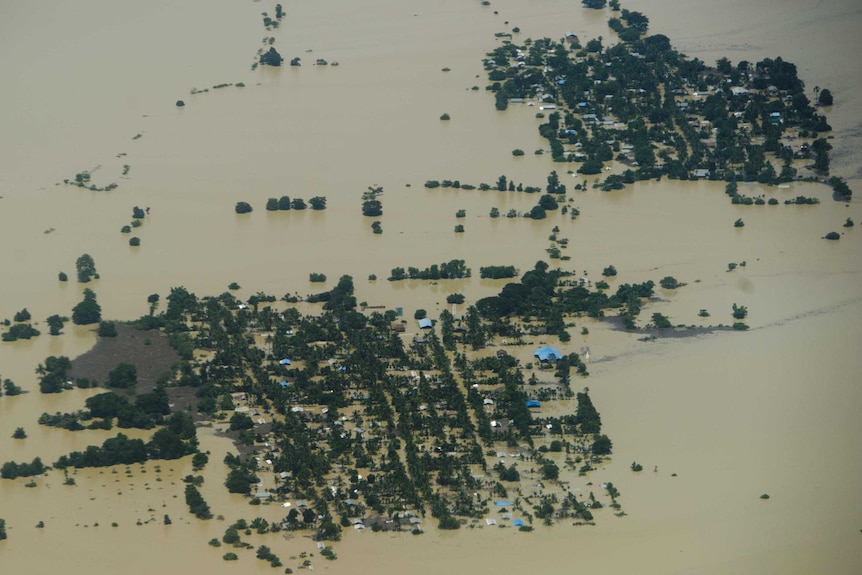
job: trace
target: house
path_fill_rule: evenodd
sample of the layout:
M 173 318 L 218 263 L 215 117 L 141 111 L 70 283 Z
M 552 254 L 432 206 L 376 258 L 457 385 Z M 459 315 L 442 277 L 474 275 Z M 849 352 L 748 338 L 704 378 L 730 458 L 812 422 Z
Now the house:
M 433 321 L 429 318 L 421 318 L 418 323 L 420 329 L 431 329 L 433 326 Z
M 279 360 L 279 364 L 283 366 L 286 365 L 291 365 L 291 360 L 286 358 Z
M 544 346 L 537 349 L 534 353 L 534 357 L 538 358 L 541 362 L 548 361 L 553 361 L 563 358 L 562 354 L 554 348 L 549 346 Z
M 530 400 L 526 402 L 526 407 L 531 408 L 540 408 L 542 404 L 538 401 L 534 400 Z
M 402 333 L 406 331 L 406 326 L 401 323 L 397 322 L 391 324 L 391 330 L 397 333 Z
M 710 175 L 710 170 L 706 169 L 697 169 L 693 171 L 693 177 L 698 179 L 703 178 L 708 178 Z

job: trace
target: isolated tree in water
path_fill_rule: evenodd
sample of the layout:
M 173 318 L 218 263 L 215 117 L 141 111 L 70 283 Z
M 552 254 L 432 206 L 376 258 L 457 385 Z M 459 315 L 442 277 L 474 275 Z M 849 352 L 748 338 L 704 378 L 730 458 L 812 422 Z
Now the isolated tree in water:
M 93 258 L 88 254 L 85 253 L 76 260 L 76 265 L 78 281 L 82 283 L 87 283 L 93 278 L 98 279 L 98 274 L 97 274 Z
M 72 321 L 77 325 L 85 325 L 101 322 L 101 308 L 96 299 L 96 295 L 91 289 L 84 289 L 84 299 L 73 308 Z

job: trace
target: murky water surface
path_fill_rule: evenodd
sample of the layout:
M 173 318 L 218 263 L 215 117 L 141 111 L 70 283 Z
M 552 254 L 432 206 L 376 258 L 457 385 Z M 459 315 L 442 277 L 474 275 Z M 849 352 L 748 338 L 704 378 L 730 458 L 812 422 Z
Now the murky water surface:
M 674 277 L 689 284 L 646 307 L 683 324 L 729 323 L 732 303 L 749 306 L 751 331 L 648 343 L 582 319 L 565 349 L 592 348 L 589 388 L 615 446 L 613 461 L 589 478 L 618 485 L 628 517 L 600 516 L 597 527 L 541 527 L 531 534 L 496 528 L 397 536 L 350 532 L 336 547 L 339 561 L 312 560 L 316 570 L 340 573 L 399 573 L 597 570 L 610 573 L 857 573 L 862 569 L 859 423 L 862 326 L 862 265 L 859 230 L 840 227 L 847 216 L 862 222 L 861 203 L 835 204 L 824 187 L 796 184 L 789 189 L 746 189 L 781 199 L 816 194 L 820 206 L 730 206 L 720 183 L 649 182 L 612 193 L 569 191 L 582 216 L 574 221 L 557 213 L 543 221 L 487 217 L 490 209 L 528 211 L 537 199 L 527 194 L 424 189 L 427 178 L 493 183 L 501 173 L 526 185 L 543 185 L 553 165 L 546 156 L 511 157 L 511 150 L 540 148 L 534 108 L 514 106 L 499 114 L 484 86 L 481 56 L 500 42 L 493 35 L 519 25 L 520 37 L 609 36 L 606 13 L 581 10 L 577 2 L 439 1 L 283 2 L 287 15 L 279 31 L 266 32 L 259 13 L 275 9 L 265 2 L 151 2 L 137 6 L 94 0 L 83 4 L 10 2 L 0 7 L 0 261 L 3 267 L 0 318 L 27 306 L 45 333 L 32 341 L 0 345 L 0 371 L 31 393 L 0 399 L 0 461 L 56 457 L 104 440 L 108 432 L 67 432 L 36 425 L 39 413 L 79 409 L 93 389 L 40 396 L 33 369 L 48 355 L 78 356 L 95 343 L 93 332 L 68 325 L 62 337 L 48 337 L 44 317 L 69 311 L 81 299 L 82 285 L 56 281 L 60 270 L 73 276 L 75 258 L 92 254 L 102 278 L 92 284 L 106 317 L 131 319 L 147 312 L 146 296 L 181 284 L 200 295 L 221 293 L 232 280 L 243 284 L 239 296 L 314 292 L 308 273 L 354 276 L 359 301 L 439 314 L 449 293 L 462 292 L 472 301 L 497 292 L 503 283 L 478 279 L 481 265 L 513 264 L 525 271 L 546 255 L 552 227 L 570 241 L 562 267 L 597 278 L 609 263 L 621 271 L 614 283 Z M 82 572 L 274 572 L 249 551 L 234 565 L 205 543 L 238 517 L 282 518 L 282 507 L 251 508 L 223 488 L 220 461 L 231 445 L 202 428 L 202 446 L 213 453 L 202 494 L 225 522 L 190 519 L 179 480 L 192 470 L 186 461 L 77 472 L 73 488 L 55 471 L 27 488 L 24 481 L 0 481 L 0 515 L 9 525 L 9 540 L 0 544 L 0 570 L 11 573 Z M 857 2 L 637 1 L 623 4 L 650 16 L 652 32 L 665 34 L 685 53 L 711 63 L 721 56 L 752 61 L 779 55 L 796 64 L 808 88 L 828 87 L 836 97 L 827 117 L 835 129 L 833 169 L 862 195 L 862 77 L 857 73 L 862 9 Z M 393 266 L 426 266 L 455 258 L 465 259 L 476 277 L 448 283 L 385 282 Z M 360 195 L 370 185 L 384 186 L 383 235 L 374 235 L 360 211 Z M 256 51 L 268 35 L 285 58 L 302 57 L 302 67 L 251 71 Z M 295 570 L 300 552 L 317 553 L 309 538 L 257 537 Z M 265 212 L 267 197 L 327 197 L 324 212 Z M 121 232 L 135 205 L 151 208 L 135 250 Z M 59 183 L 87 169 L 97 184 L 119 183 L 112 192 L 90 192 Z M 237 217 L 235 202 L 248 200 L 255 212 Z M 838 243 L 819 239 L 831 230 L 845 233 Z M 30 435 L 22 442 L 10 438 L 19 425 Z M 633 459 L 646 466 L 640 475 L 628 470 Z M 727 263 L 743 261 L 747 266 L 728 273 Z M 313 66 L 318 57 L 340 66 Z

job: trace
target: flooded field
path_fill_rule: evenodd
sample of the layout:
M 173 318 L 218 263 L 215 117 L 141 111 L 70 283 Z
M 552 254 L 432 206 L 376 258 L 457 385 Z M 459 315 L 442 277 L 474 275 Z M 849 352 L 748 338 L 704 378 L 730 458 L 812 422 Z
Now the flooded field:
M 560 266 L 597 279 L 608 264 L 620 270 L 610 285 L 673 276 L 689 285 L 660 295 L 643 313 L 662 312 L 678 325 L 730 324 L 733 303 L 748 306 L 750 331 L 646 342 L 594 320 L 579 320 L 565 351 L 592 348 L 588 386 L 614 445 L 613 461 L 589 477 L 619 486 L 627 517 L 604 515 L 595 527 L 538 527 L 532 534 L 495 526 L 449 533 L 430 528 L 421 536 L 350 531 L 335 547 L 339 561 L 323 561 L 310 538 L 258 535 L 294 571 L 310 553 L 314 568 L 336 574 L 530 569 L 558 573 L 587 568 L 610 573 L 857 573 L 862 569 L 859 422 L 862 324 L 861 203 L 833 203 L 826 185 L 744 189 L 781 200 L 781 206 L 731 206 L 720 182 L 644 182 L 616 192 L 576 191 L 567 166 L 529 152 L 543 145 L 533 107 L 495 111 L 480 59 L 500 42 L 493 34 L 521 28 L 515 38 L 610 35 L 605 11 L 584 11 L 577 2 L 455 1 L 342 0 L 284 3 L 286 16 L 279 30 L 266 31 L 259 13 L 274 10 L 274 2 L 156 2 L 136 7 L 95 0 L 84 5 L 10 3 L 0 8 L 0 77 L 5 78 L 0 118 L 0 260 L 4 268 L 0 319 L 28 307 L 43 333 L 31 341 L 0 344 L 0 372 L 30 393 L 0 399 L 0 461 L 55 458 L 114 434 L 97 431 L 68 432 L 36 424 L 40 413 L 78 410 L 95 389 L 40 395 L 34 370 L 48 355 L 78 356 L 94 346 L 95 333 L 68 323 L 61 337 L 47 336 L 46 316 L 69 315 L 84 289 L 74 279 L 75 258 L 89 252 L 102 278 L 91 283 L 107 319 L 131 320 L 148 312 L 147 296 L 181 284 L 200 296 L 221 293 L 235 280 L 239 296 L 320 292 L 308 274 L 325 273 L 329 289 L 343 273 L 353 275 L 358 301 L 438 315 L 449 293 L 464 293 L 468 304 L 498 291 L 505 281 L 479 280 L 479 266 L 511 264 L 525 271 L 544 258 L 553 226 L 570 242 Z M 226 492 L 221 461 L 233 445 L 216 434 L 219 425 L 198 432 L 211 457 L 202 493 L 220 520 L 198 521 L 187 512 L 181 478 L 192 472 L 188 459 L 76 472 L 73 487 L 55 470 L 26 488 L 27 480 L 0 480 L 0 517 L 7 521 L 9 540 L 0 543 L 0 569 L 11 573 L 100 572 L 109 566 L 131 574 L 201 569 L 211 573 L 276 572 L 248 550 L 233 564 L 206 543 L 238 517 L 283 518 L 281 506 L 248 507 L 245 499 Z M 862 10 L 855 2 L 690 2 L 680 6 L 651 0 L 622 3 L 650 17 L 650 32 L 666 34 L 680 51 L 708 62 L 781 56 L 796 64 L 809 92 L 818 85 L 836 94 L 827 118 L 835 129 L 832 170 L 862 194 L 862 80 L 857 71 Z M 555 212 L 547 220 L 489 218 L 490 209 L 528 211 L 538 198 L 527 194 L 423 188 L 428 179 L 494 183 L 499 175 L 540 187 L 555 168 L 582 214 L 575 220 Z M 466 280 L 386 282 L 393 266 L 421 268 L 455 258 L 466 260 L 475 277 Z M 250 70 L 262 39 L 270 35 L 284 58 L 302 57 L 302 67 Z M 362 191 L 383 185 L 383 234 L 376 236 L 360 210 Z M 266 212 L 266 199 L 326 196 L 326 211 Z M 113 192 L 93 192 L 60 183 L 85 169 L 99 186 L 118 182 Z M 149 207 L 134 249 L 119 228 L 130 223 L 133 206 Z M 802 194 L 820 198 L 819 206 L 784 206 L 783 200 Z M 238 200 L 252 204 L 252 214 L 234 214 Z M 837 243 L 820 239 L 830 230 L 844 233 Z M 27 429 L 27 440 L 10 439 L 17 426 Z M 634 459 L 645 465 L 640 475 L 628 469 Z M 528 361 L 532 346 L 516 353 Z M 849 216 L 858 226 L 841 228 Z M 73 281 L 56 281 L 63 270 Z

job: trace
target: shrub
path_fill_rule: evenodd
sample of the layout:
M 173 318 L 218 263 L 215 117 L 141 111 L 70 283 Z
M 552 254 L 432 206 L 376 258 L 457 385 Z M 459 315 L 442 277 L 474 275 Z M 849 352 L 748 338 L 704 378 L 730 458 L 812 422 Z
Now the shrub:
M 610 265 L 606 267 L 605 267 L 602 273 L 603 276 L 608 277 L 612 277 L 617 275 L 617 271 L 615 267 L 616 266 Z
M 525 154 L 525 152 L 521 149 L 515 149 L 512 151 L 512 155 L 515 156 L 524 156 Z
M 327 278 L 325 274 L 319 273 L 310 273 L 309 277 L 309 281 L 313 283 L 325 283 Z
M 129 241 L 129 245 L 133 247 L 137 247 L 140 246 L 140 239 L 137 237 L 131 237 Z
M 460 304 L 464 303 L 465 299 L 464 295 L 460 293 L 454 293 L 456 294 L 451 294 L 446 297 L 446 302 L 450 304 Z
M 249 203 L 242 201 L 236 203 L 235 208 L 235 212 L 238 214 L 242 214 L 249 213 L 253 211 L 252 207 Z
M 440 120 L 442 121 L 446 121 L 450 120 L 450 115 L 447 113 L 445 113 L 440 116 Z
M 659 281 L 661 288 L 670 289 L 675 289 L 683 285 L 671 276 L 667 276 L 663 278 Z
M 830 240 L 838 240 L 840 239 L 840 235 L 836 232 L 833 232 L 835 231 L 827 233 L 824 237 L 825 239 Z
M 59 272 L 58 276 L 58 280 L 61 282 L 66 282 L 68 281 L 68 277 L 66 273 L 62 272 Z
M 113 322 L 103 321 L 99 323 L 98 334 L 99 337 L 115 337 L 118 335 L 115 324 Z
M 734 223 L 734 227 L 739 228 L 744 227 L 745 224 L 744 223 L 742 219 L 740 218 L 741 219 L 737 219 Z

